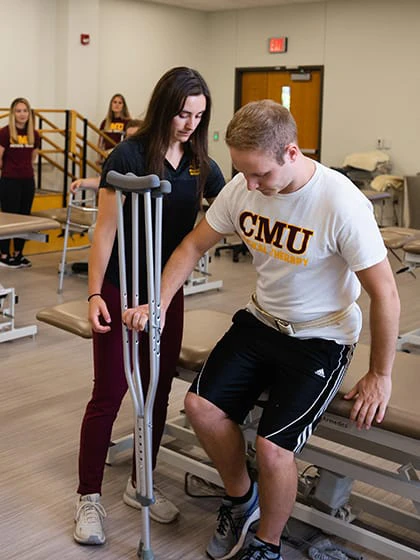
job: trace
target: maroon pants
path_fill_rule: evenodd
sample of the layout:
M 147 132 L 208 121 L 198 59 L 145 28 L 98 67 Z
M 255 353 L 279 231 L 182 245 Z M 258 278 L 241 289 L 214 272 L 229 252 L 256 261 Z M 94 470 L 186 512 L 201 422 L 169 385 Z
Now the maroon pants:
M 93 340 L 94 362 L 94 385 L 91 399 L 88 403 L 82 423 L 79 458 L 79 481 L 78 494 L 101 493 L 101 488 L 106 457 L 111 438 L 112 428 L 122 401 L 128 389 L 123 366 L 121 318 L 119 289 L 105 281 L 102 291 L 103 297 L 107 304 L 112 320 L 110 332 L 105 334 L 94 333 Z M 172 381 L 175 375 L 182 341 L 184 301 L 182 288 L 175 295 L 167 312 L 165 326 L 161 338 L 160 373 L 153 413 L 153 468 L 155 467 L 157 455 L 166 420 L 168 402 Z M 149 378 L 149 344 L 147 335 L 142 335 L 140 341 L 140 366 L 144 394 L 146 394 Z M 134 465 L 132 476 L 135 480 Z

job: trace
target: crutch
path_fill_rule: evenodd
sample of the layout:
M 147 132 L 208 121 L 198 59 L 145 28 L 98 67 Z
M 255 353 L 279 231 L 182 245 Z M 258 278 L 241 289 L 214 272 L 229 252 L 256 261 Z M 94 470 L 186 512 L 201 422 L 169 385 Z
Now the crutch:
M 137 552 L 138 557 L 144 560 L 154 560 L 154 555 L 151 547 L 149 506 L 154 503 L 152 465 L 152 427 L 153 407 L 159 376 L 160 346 L 160 296 L 163 195 L 172 191 L 169 181 L 162 181 L 155 175 L 138 177 L 131 173 L 123 175 L 111 170 L 107 175 L 107 183 L 117 189 L 119 269 L 122 313 L 128 308 L 127 280 L 126 275 L 123 206 L 123 196 L 131 196 L 132 211 L 132 282 L 131 307 L 139 305 L 139 266 L 138 251 L 139 229 L 139 195 L 144 197 L 144 216 L 146 247 L 147 282 L 149 311 L 148 329 L 149 333 L 150 367 L 150 378 L 146 399 L 144 399 L 138 355 L 139 343 L 139 334 L 135 330 L 130 335 L 128 329 L 123 323 L 123 350 L 125 374 L 133 403 L 135 417 L 134 440 L 135 444 L 136 490 L 137 497 L 141 504 L 141 535 Z M 152 209 L 152 196 L 155 200 L 154 248 L 153 243 Z

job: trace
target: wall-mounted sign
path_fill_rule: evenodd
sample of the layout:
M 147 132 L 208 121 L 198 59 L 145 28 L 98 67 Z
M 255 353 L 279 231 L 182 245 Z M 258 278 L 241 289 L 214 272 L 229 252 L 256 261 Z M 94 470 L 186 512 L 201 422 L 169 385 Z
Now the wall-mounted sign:
M 269 52 L 272 53 L 282 53 L 287 52 L 287 44 L 288 40 L 287 37 L 275 37 L 273 38 L 269 38 Z

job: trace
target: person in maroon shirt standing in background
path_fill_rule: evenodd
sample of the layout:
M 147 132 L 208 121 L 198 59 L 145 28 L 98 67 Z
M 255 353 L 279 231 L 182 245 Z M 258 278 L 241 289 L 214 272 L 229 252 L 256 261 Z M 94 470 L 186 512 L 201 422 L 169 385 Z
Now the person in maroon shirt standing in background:
M 1 172 L 0 185 L 0 204 L 2 212 L 30 215 L 35 190 L 34 170 L 33 166 L 40 143 L 39 133 L 34 128 L 34 118 L 29 102 L 23 98 L 17 98 L 11 103 L 9 118 L 9 125 L 0 130 L 0 168 Z M 14 239 L 14 255 L 10 254 L 10 239 L 0 240 L 0 267 L 26 268 L 31 266 L 31 262 L 23 256 L 23 251 L 25 239 Z
M 124 139 L 125 135 L 126 124 L 131 117 L 127 105 L 125 98 L 122 94 L 117 93 L 113 95 L 110 101 L 107 114 L 100 125 L 100 130 L 104 131 L 115 143 L 111 142 L 101 136 L 98 143 L 99 148 L 105 151 L 111 151 L 118 143 Z M 101 158 L 100 164 L 102 165 L 103 161 Z

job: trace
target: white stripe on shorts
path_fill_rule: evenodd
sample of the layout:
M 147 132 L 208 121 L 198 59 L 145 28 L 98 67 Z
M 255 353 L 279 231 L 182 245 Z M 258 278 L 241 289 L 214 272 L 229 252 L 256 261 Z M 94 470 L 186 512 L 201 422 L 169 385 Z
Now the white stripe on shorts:
M 299 421 L 316 406 L 319 401 L 324 398 L 326 390 L 328 391 L 328 395 L 324 403 L 315 416 L 312 422 L 305 427 L 303 431 L 299 434 L 296 447 L 293 450 L 294 453 L 299 453 L 308 439 L 312 435 L 313 429 L 313 424 L 323 415 L 336 393 L 348 368 L 355 346 L 353 344 L 348 351 L 345 358 L 343 356 L 344 350 L 348 346 L 342 346 L 341 354 L 337 368 L 339 368 L 343 358 L 345 359 L 345 363 L 341 368 L 332 388 L 328 388 L 328 383 L 324 387 L 319 395 L 309 408 L 296 419 L 279 429 L 265 436 L 266 440 L 286 430 L 291 426 Z M 336 370 L 335 369 L 330 378 L 330 381 L 332 379 Z

